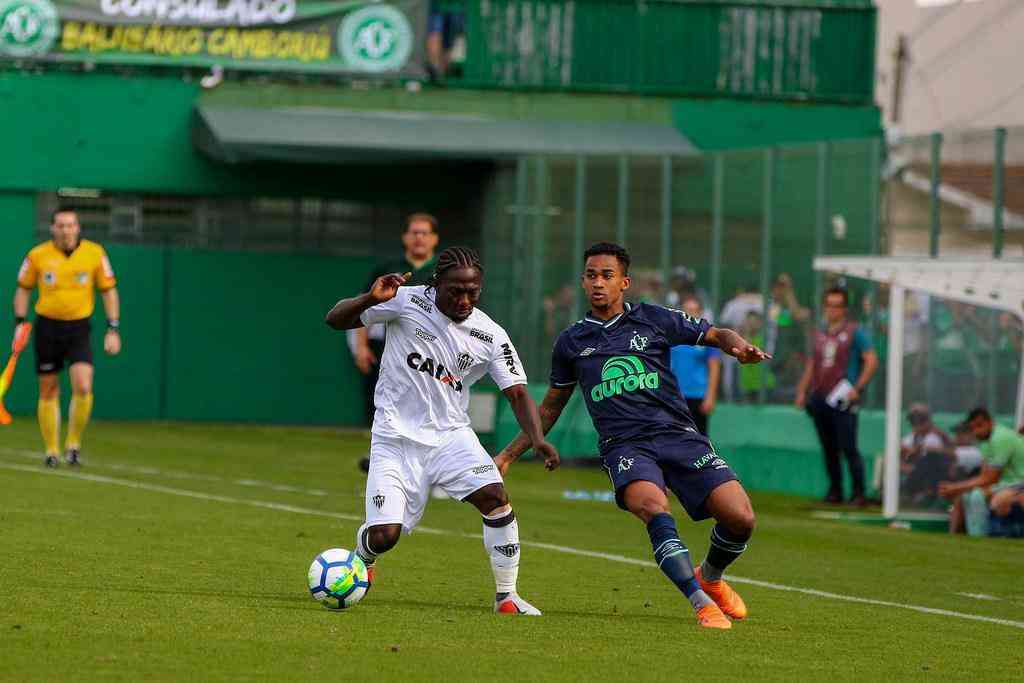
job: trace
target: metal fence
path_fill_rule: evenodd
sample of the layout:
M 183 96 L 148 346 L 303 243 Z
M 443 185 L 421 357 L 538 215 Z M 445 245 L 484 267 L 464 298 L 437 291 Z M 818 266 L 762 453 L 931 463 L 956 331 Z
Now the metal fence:
M 726 152 L 694 157 L 539 157 L 524 159 L 498 173 L 484 231 L 483 246 L 488 278 L 487 309 L 520 333 L 521 352 L 533 377 L 542 382 L 549 367 L 551 346 L 556 335 L 586 311 L 579 280 L 585 247 L 604 239 L 625 244 L 633 257 L 631 300 L 678 305 L 690 293 L 698 294 L 708 316 L 734 327 L 775 353 L 775 361 L 765 368 L 727 366 L 723 397 L 736 401 L 783 402 L 792 400 L 803 362 L 806 340 L 824 282 L 814 274 L 810 262 L 815 255 L 877 253 L 880 242 L 878 213 L 882 143 L 878 138 Z M 856 300 L 861 306 L 869 290 L 865 287 Z
M 866 139 L 724 152 L 685 158 L 540 157 L 524 159 L 498 173 L 483 232 L 484 257 L 489 266 L 487 307 L 521 334 L 522 353 L 534 378 L 544 381 L 554 337 L 587 309 L 579 283 L 583 250 L 597 240 L 625 243 L 633 258 L 631 299 L 677 305 L 690 292 L 697 293 L 712 320 L 736 328 L 774 353 L 773 363 L 763 367 L 726 366 L 720 398 L 737 402 L 778 403 L 792 401 L 805 357 L 807 334 L 820 318 L 821 291 L 834 281 L 851 292 L 850 315 L 870 331 L 883 363 L 865 398 L 866 408 L 883 408 L 889 304 L 888 288 L 857 280 L 827 280 L 812 271 L 811 260 L 815 255 L 1024 256 L 1024 129 L 961 132 L 904 140 L 885 149 L 880 139 Z M 1019 319 L 986 308 L 962 305 L 935 297 L 919 296 L 906 307 L 907 354 L 904 404 L 924 400 L 940 411 L 954 414 L 983 403 L 999 414 L 1012 414 L 1023 336 Z
M 942 132 L 899 140 L 891 145 L 886 171 L 883 213 L 888 252 L 900 256 L 1024 258 L 1024 127 Z M 917 295 L 909 298 L 906 313 L 904 407 L 913 402 L 925 402 L 935 410 L 962 415 L 968 409 L 981 404 L 1000 415 L 1013 415 L 1024 333 L 1020 318 L 989 308 L 958 303 L 940 298 Z M 883 317 L 887 302 L 881 300 Z

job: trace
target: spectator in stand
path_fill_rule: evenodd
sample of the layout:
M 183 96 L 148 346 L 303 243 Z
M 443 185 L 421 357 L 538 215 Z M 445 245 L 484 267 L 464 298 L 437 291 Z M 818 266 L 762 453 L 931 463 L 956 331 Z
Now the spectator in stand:
M 649 303 L 662 305 L 665 300 L 670 297 L 671 293 L 665 294 L 664 281 L 661 271 L 653 269 L 635 269 L 631 271 L 632 277 L 632 282 L 628 296 L 631 303 Z
M 721 352 L 716 348 L 705 346 L 695 346 L 685 345 L 673 347 L 671 351 L 671 367 L 698 430 L 703 436 L 708 436 L 708 421 L 715 407 L 721 368 Z M 703 317 L 703 306 L 696 294 L 690 294 L 682 301 L 682 310 L 692 317 L 699 320 Z
M 776 387 L 775 378 L 769 363 L 739 365 L 739 382 L 740 394 L 744 401 L 752 403 L 759 401 L 762 385 L 767 393 L 771 393 Z M 746 317 L 739 330 L 741 335 L 753 344 L 763 348 L 764 338 L 764 318 L 760 312 L 751 311 L 747 313 Z
M 707 310 L 710 303 L 710 298 L 707 292 L 702 288 L 698 287 L 696 272 L 685 266 L 681 265 L 673 268 L 669 285 L 669 289 L 664 298 L 665 305 L 672 308 L 680 308 L 683 300 L 689 295 L 696 295 L 705 311 L 705 318 L 710 322 L 714 322 L 713 312 Z
M 990 508 L 993 515 L 1000 517 L 1007 517 L 1011 512 L 1014 505 L 1024 507 L 1024 484 L 1016 484 L 993 493 L 990 502 Z
M 939 301 L 931 308 L 934 319 L 935 336 L 929 358 L 934 371 L 934 384 L 932 390 L 938 410 L 959 410 L 966 406 L 975 405 L 981 400 L 983 387 L 981 381 L 982 367 L 978 352 L 982 345 L 979 332 L 988 328 L 978 318 L 975 307 L 952 301 Z
M 431 81 L 440 81 L 449 76 L 457 77 L 461 75 L 461 69 L 466 57 L 465 14 L 443 0 L 433 0 L 430 4 L 430 11 L 426 44 L 428 70 Z
M 1021 359 L 1024 351 L 1024 332 L 1019 319 L 1010 313 L 1004 312 L 999 315 L 995 341 L 994 342 L 997 366 L 999 370 L 998 376 L 991 381 L 997 382 L 997 405 L 1008 412 L 1011 412 L 1016 400 L 1017 380 L 1019 376 Z M 1020 427 L 1024 431 L 1024 424 Z
M 779 393 L 784 394 L 787 401 L 792 400 L 806 361 L 805 353 L 807 329 L 806 324 L 810 318 L 810 310 L 800 305 L 795 294 L 792 279 L 788 273 L 780 273 L 772 284 L 770 302 L 768 312 L 768 326 L 765 350 L 774 356 L 770 366 L 779 386 Z
M 938 491 L 941 496 L 952 501 L 949 529 L 952 534 L 966 532 L 971 535 L 987 535 L 989 502 L 995 494 L 1024 484 L 1024 438 L 1012 429 L 995 423 L 987 409 L 979 407 L 968 413 L 967 422 L 975 438 L 979 441 L 983 460 L 981 472 L 977 476 L 958 482 L 943 481 L 939 484 Z M 1005 503 L 1003 495 L 996 500 L 1001 506 Z
M 904 309 L 904 374 L 906 378 L 904 386 L 909 396 L 919 395 L 923 397 L 927 386 L 925 379 L 928 360 L 930 299 L 928 295 L 918 292 L 907 292 Z
M 983 460 L 981 452 L 969 425 L 964 421 L 954 426 L 953 430 L 955 465 L 953 480 L 960 480 L 975 476 L 980 472 Z
M 734 297 L 725 304 L 718 319 L 722 326 L 739 331 L 743 326 L 749 313 L 762 313 L 764 304 L 762 296 L 754 285 L 749 284 L 739 287 Z M 735 399 L 737 387 L 737 370 L 739 366 L 735 359 L 728 354 L 724 354 L 722 371 L 723 375 L 722 391 L 727 401 Z
M 933 423 L 928 406 L 922 403 L 915 403 L 910 406 L 908 413 L 908 420 L 911 426 L 911 432 L 905 436 L 901 443 L 901 470 L 905 476 L 901 489 L 902 493 L 910 497 L 911 502 L 916 505 L 925 505 L 934 501 L 937 495 L 938 482 L 953 478 L 956 463 L 952 439 Z

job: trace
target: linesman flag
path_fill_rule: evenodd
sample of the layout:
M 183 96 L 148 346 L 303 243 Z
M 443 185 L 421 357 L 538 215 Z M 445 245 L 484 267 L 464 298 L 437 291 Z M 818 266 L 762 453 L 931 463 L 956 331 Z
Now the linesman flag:
M 11 355 L 0 377 L 0 425 L 9 425 L 12 421 L 11 416 L 5 408 L 3 402 L 3 398 L 11 384 L 19 357 L 29 341 L 32 327 L 31 323 L 26 322 L 19 325 L 16 330 Z

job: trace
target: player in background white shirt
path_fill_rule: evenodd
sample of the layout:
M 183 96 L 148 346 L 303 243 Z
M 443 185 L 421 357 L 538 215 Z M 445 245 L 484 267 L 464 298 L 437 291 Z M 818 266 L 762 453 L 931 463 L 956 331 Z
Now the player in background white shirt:
M 525 372 L 506 331 L 475 307 L 482 290 L 483 270 L 476 253 L 467 248 L 451 247 L 440 254 L 430 286 L 402 287 L 409 276 L 390 273 L 377 279 L 368 293 L 338 302 L 326 316 L 327 325 L 342 331 L 376 323 L 387 324 L 387 339 L 374 399 L 376 410 L 373 421 L 369 468 L 365 497 L 366 520 L 357 533 L 357 552 L 371 570 L 372 583 L 376 558 L 396 545 L 403 530 L 410 533 L 422 517 L 432 486 L 437 485 L 454 498 L 473 504 L 483 514 L 483 537 L 496 583 L 495 612 L 540 615 L 540 611 L 517 595 L 516 586 L 520 556 L 518 526 L 498 469 L 471 429 L 468 411 L 470 385 L 489 373 L 508 400 L 519 423 L 549 470 L 559 466 L 559 454 L 542 434 L 537 406 L 527 393 Z

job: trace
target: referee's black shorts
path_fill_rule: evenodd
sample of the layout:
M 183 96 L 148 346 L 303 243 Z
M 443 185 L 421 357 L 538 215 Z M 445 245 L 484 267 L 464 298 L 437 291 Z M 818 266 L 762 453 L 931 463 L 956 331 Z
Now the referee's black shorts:
M 68 321 L 52 319 L 37 315 L 34 325 L 34 348 L 37 374 L 48 374 L 60 372 L 63 368 L 65 361 L 69 366 L 75 363 L 83 363 L 94 364 L 90 343 L 91 324 L 88 318 Z

